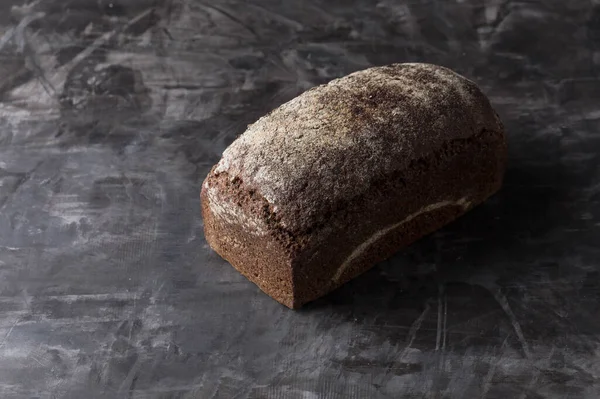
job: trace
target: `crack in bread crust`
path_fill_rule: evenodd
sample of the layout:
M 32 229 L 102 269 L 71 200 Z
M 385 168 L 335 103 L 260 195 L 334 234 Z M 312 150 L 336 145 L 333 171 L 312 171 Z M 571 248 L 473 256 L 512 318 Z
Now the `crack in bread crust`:
M 470 205 L 470 200 L 469 202 L 465 196 L 457 201 L 443 201 L 428 205 L 409 215 L 401 221 L 393 224 L 377 231 L 366 240 L 354 249 L 337 270 L 332 279 L 334 282 L 338 282 L 346 270 L 347 270 L 354 260 L 367 250 L 370 246 L 390 232 L 409 222 L 419 216 L 438 209 L 450 206 L 457 206 L 462 207 L 465 211 Z

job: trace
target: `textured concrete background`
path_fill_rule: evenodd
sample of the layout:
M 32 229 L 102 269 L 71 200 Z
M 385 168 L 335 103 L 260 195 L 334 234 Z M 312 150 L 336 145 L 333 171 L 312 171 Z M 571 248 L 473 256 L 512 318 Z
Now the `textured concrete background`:
M 28 3 L 0 1 L 0 398 L 280 398 L 599 398 L 600 392 L 600 2 L 585 0 L 353 0 L 209 0 L 39 0 Z M 510 143 L 510 165 L 502 193 L 439 233 L 425 239 L 332 294 L 296 313 L 269 299 L 205 246 L 199 203 L 200 182 L 226 146 L 259 116 L 312 86 L 370 65 L 421 60 L 446 65 L 479 82 L 505 121 Z

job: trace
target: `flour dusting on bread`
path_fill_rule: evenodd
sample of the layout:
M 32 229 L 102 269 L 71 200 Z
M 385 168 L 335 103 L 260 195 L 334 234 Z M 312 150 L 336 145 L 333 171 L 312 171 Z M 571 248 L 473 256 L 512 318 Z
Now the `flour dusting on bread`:
M 450 140 L 470 137 L 485 127 L 496 125 L 496 117 L 486 98 L 472 82 L 445 68 L 433 65 L 412 63 L 372 68 L 354 73 L 308 91 L 258 120 L 226 150 L 214 173 L 228 172 L 230 179 L 237 177 L 243 180 L 247 187 L 257 190 L 278 211 L 282 226 L 294 231 L 301 231 L 322 220 L 323 216 L 340 207 L 342 203 L 368 190 L 374 179 L 405 168 L 410 161 L 435 151 L 444 143 Z

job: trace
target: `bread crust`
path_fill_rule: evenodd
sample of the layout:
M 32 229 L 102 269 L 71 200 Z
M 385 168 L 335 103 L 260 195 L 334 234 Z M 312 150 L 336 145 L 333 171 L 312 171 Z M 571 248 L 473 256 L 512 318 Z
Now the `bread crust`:
M 310 90 L 259 119 L 226 150 L 203 184 L 202 197 L 205 232 L 209 244 L 263 290 L 290 307 L 297 307 L 333 289 L 414 240 L 442 226 L 484 200 L 500 187 L 506 160 L 506 145 L 502 124 L 485 96 L 474 83 L 444 67 L 427 64 L 395 64 L 361 71 Z M 245 246 L 262 245 L 260 252 L 253 248 L 253 261 L 244 259 Z M 223 249 L 223 242 L 237 236 L 237 249 Z M 270 281 L 269 274 L 290 277 L 286 283 Z M 392 205 L 400 207 L 389 211 L 389 216 L 379 208 Z M 428 221 L 429 214 L 444 215 L 434 222 Z M 272 294 L 285 286 L 285 294 Z M 399 233 L 411 240 L 395 238 Z M 409 234 L 402 229 L 417 230 Z M 385 245 L 386 240 L 396 244 Z

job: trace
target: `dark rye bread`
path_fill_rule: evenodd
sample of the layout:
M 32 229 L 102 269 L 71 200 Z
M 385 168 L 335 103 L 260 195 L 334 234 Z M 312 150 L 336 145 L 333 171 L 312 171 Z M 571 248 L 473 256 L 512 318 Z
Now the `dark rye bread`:
M 206 239 L 213 249 L 265 292 L 288 307 L 296 308 L 325 294 L 384 260 L 403 247 L 443 226 L 483 201 L 499 189 L 505 168 L 506 146 L 502 124 L 485 96 L 474 83 L 445 68 L 427 64 L 395 64 L 361 71 L 310 90 L 273 111 L 256 122 L 228 148 L 204 181 L 201 196 Z

